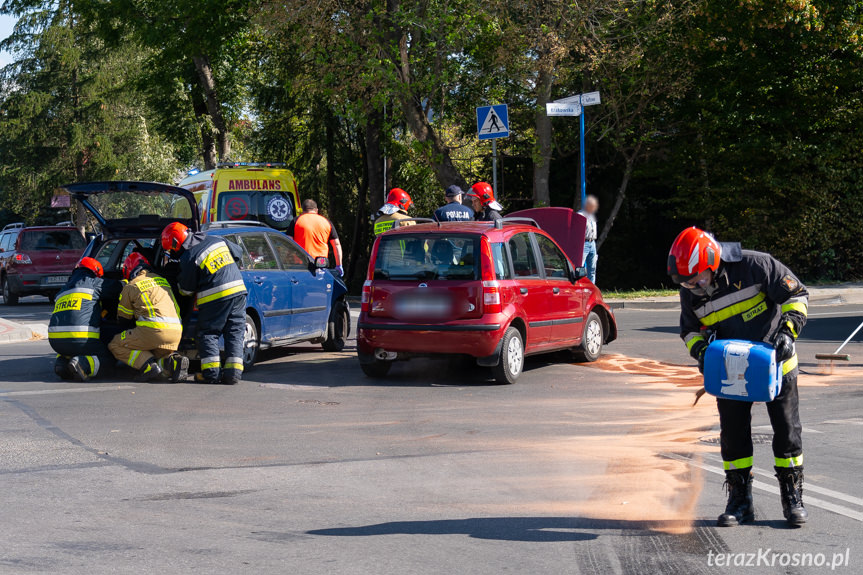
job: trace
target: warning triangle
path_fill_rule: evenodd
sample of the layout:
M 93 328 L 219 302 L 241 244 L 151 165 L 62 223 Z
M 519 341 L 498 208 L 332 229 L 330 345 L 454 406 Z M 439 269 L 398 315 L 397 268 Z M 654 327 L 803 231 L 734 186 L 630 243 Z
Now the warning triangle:
M 479 132 L 481 136 L 493 134 L 508 133 L 508 127 L 503 120 L 502 120 L 493 107 L 491 107 L 486 117 Z

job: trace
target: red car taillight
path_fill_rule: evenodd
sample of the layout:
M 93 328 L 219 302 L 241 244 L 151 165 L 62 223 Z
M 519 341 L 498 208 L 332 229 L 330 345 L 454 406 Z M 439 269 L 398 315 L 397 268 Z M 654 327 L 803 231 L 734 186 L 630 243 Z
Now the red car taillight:
M 365 312 L 369 312 L 371 307 L 371 280 L 366 280 L 363 285 L 362 289 L 361 300 L 361 311 Z
M 481 241 L 481 274 L 483 293 L 483 313 L 488 314 L 501 313 L 502 309 L 502 305 L 500 289 L 500 285 L 495 276 L 493 257 L 490 244 L 487 238 L 483 237 Z
M 32 264 L 31 260 L 27 254 L 17 253 L 13 259 L 14 263 L 19 264 Z

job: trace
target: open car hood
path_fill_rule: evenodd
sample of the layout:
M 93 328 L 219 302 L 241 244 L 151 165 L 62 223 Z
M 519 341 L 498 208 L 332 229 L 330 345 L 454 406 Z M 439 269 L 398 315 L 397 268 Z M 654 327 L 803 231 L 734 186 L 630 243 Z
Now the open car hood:
M 584 242 L 586 227 L 586 217 L 570 208 L 556 207 L 546 207 L 544 208 L 534 208 L 507 214 L 506 217 L 524 217 L 534 219 L 543 230 L 553 237 L 573 263 L 577 266 L 583 265 L 584 253 Z
M 162 183 L 129 181 L 103 181 L 78 183 L 63 185 L 59 189 L 68 194 L 91 213 L 101 226 L 103 233 L 112 234 L 128 232 L 158 233 L 169 223 L 178 221 L 186 225 L 193 231 L 199 231 L 199 213 L 197 204 L 193 193 L 185 189 Z

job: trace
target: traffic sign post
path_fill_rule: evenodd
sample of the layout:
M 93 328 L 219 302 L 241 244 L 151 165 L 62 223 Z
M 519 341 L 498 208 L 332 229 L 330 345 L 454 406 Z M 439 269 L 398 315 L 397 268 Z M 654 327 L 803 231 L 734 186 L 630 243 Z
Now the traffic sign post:
M 579 116 L 579 122 L 580 141 L 581 205 L 583 208 L 586 198 L 586 170 L 585 151 L 586 147 L 585 140 L 585 118 L 584 107 L 587 106 L 601 104 L 600 93 L 597 91 L 568 97 L 546 104 L 547 116 Z
M 508 116 L 508 109 L 507 104 L 500 104 L 496 105 L 477 107 L 476 112 L 478 140 L 492 140 L 493 178 L 492 186 L 496 198 L 498 197 L 497 188 L 497 151 L 496 138 L 509 137 Z

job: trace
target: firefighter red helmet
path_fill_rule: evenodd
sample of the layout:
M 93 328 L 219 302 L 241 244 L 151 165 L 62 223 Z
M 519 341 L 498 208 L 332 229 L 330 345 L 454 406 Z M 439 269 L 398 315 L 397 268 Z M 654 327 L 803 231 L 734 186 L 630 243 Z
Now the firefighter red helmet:
M 122 271 L 123 277 L 128 281 L 132 272 L 141 265 L 149 266 L 151 264 L 144 255 L 138 252 L 131 252 L 125 260 L 122 267 Z
M 87 269 L 91 271 L 98 277 L 103 277 L 104 273 L 103 267 L 101 263 L 97 260 L 91 257 L 83 257 L 79 262 L 76 267 L 79 267 Z
M 394 205 L 400 209 L 406 211 L 413 205 L 412 199 L 407 192 L 400 188 L 393 188 L 388 194 L 386 203 Z
M 466 196 L 478 198 L 483 206 L 485 206 L 495 201 L 493 187 L 486 182 L 478 182 L 472 186 Z
M 163 229 L 161 236 L 161 242 L 162 246 L 165 251 L 178 251 L 189 235 L 189 228 L 185 225 L 179 222 L 172 222 Z
M 675 283 L 682 283 L 709 269 L 715 272 L 719 267 L 721 251 L 720 244 L 708 233 L 695 227 L 690 227 L 681 232 L 674 241 L 669 252 L 667 267 L 668 274 Z

